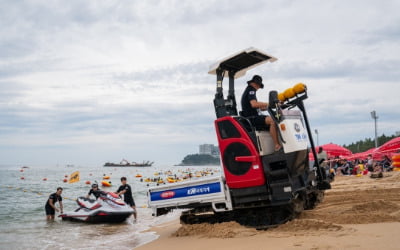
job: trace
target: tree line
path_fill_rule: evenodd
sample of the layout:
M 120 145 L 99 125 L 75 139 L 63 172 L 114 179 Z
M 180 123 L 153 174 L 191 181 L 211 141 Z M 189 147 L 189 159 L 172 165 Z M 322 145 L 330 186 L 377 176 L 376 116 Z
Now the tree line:
M 186 156 L 185 156 L 180 165 L 219 165 L 220 161 L 219 158 L 214 157 L 210 155 L 202 154 L 191 154 Z
M 342 146 L 350 150 L 354 153 L 356 153 L 363 152 L 375 147 L 375 139 L 367 138 L 366 139 L 355 142 L 348 145 L 344 145 Z M 378 147 L 391 140 L 397 137 L 396 135 L 388 136 L 387 136 L 383 134 L 382 135 L 378 137 Z

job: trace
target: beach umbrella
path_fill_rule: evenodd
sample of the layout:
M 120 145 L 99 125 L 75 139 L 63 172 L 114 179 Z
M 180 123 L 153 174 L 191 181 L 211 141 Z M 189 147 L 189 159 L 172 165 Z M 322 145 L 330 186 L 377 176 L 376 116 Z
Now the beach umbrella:
M 339 145 L 332 143 L 328 143 L 330 144 L 325 144 L 317 147 L 315 148 L 318 154 L 318 151 L 319 147 L 322 147 L 327 154 L 328 156 L 328 158 L 335 157 L 347 157 L 353 154 L 352 153 L 352 152 L 346 148 L 343 147 Z M 309 154 L 309 160 L 312 161 L 314 160 L 314 157 L 311 151 Z
M 348 156 L 352 155 L 352 152 L 348 149 L 341 146 L 333 143 L 328 143 L 330 144 L 326 144 L 316 147 L 317 153 L 319 148 L 320 147 L 322 147 L 327 153 L 328 157 L 333 157 Z
M 382 154 L 378 151 L 380 149 L 378 148 L 374 148 L 376 147 L 372 148 L 364 152 L 364 158 L 367 158 L 369 154 L 371 154 L 373 159 L 375 160 L 380 159 L 382 158 Z
M 374 159 L 379 159 L 381 158 L 381 154 L 376 152 L 377 150 L 378 149 L 374 147 L 366 151 L 352 154 L 351 156 L 347 157 L 348 160 L 361 159 L 363 160 L 367 158 L 370 153 Z
M 314 161 L 314 157 L 312 152 L 310 149 L 309 155 L 309 159 L 310 161 Z
M 385 155 L 385 154 L 389 156 L 400 151 L 400 137 L 397 137 L 387 142 L 378 148 L 376 153 L 380 153 L 381 155 Z

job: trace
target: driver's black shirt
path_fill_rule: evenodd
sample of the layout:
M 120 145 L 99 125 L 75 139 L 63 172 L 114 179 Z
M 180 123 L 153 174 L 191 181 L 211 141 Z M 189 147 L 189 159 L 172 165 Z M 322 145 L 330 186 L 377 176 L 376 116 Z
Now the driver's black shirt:
M 90 196 L 92 193 L 94 195 L 97 200 L 100 196 L 102 192 L 100 189 L 98 189 L 95 191 L 92 189 L 91 188 L 88 194 Z
M 247 86 L 242 96 L 241 100 L 242 112 L 242 116 L 246 117 L 255 116 L 259 116 L 258 111 L 257 109 L 252 107 L 250 103 L 251 100 L 255 100 L 257 101 L 256 93 L 256 89 L 250 85 L 248 86 Z

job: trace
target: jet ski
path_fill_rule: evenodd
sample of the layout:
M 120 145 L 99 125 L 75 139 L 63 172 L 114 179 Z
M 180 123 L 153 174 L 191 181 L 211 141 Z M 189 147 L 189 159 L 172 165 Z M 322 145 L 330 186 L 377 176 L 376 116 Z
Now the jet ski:
M 116 194 L 112 192 L 107 192 L 101 191 L 98 200 L 91 199 L 84 197 L 79 197 L 76 201 L 79 206 L 76 210 L 72 212 L 59 215 L 63 220 L 78 221 L 93 223 L 120 223 L 126 220 L 130 215 L 134 213 L 134 209 L 128 205 Z

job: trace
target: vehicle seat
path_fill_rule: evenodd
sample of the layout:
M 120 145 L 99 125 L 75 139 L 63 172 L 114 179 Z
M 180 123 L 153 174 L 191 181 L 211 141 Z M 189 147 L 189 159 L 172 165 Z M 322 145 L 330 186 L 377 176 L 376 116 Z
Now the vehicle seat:
M 251 128 L 249 129 L 250 124 L 256 131 L 269 131 L 270 126 L 266 124 L 262 125 L 256 125 L 254 124 L 254 120 L 255 116 L 246 117 L 242 115 L 242 111 L 240 111 L 239 114 L 241 117 L 249 121 L 250 122 L 244 123 L 246 122 L 242 122 L 243 126 L 249 131 L 251 130 Z

